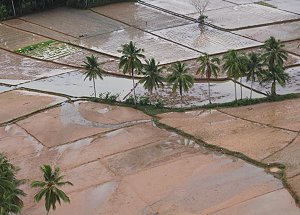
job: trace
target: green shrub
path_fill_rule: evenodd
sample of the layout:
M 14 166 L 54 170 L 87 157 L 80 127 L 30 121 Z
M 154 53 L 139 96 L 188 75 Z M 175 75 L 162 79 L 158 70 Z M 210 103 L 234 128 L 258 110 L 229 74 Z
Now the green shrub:
M 5 20 L 8 16 L 9 15 L 8 12 L 7 7 L 4 5 L 0 5 L 0 21 Z

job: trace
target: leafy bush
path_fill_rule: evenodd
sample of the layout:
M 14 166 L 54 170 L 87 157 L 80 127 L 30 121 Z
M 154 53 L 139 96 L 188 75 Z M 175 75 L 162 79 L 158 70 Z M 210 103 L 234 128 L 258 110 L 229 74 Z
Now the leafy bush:
M 4 155 L 0 153 L 0 214 L 3 215 L 7 215 L 13 213 L 15 214 L 20 212 L 23 206 L 23 203 L 19 196 L 24 196 L 25 194 L 22 190 L 18 189 L 18 186 L 24 183 L 24 180 L 18 180 L 15 176 L 18 170 L 14 165 L 12 165 Z
M 147 96 L 142 96 L 138 98 L 138 104 L 141 105 L 151 105 L 150 98 Z
M 100 93 L 99 96 L 100 100 L 104 100 L 111 103 L 115 103 L 119 101 L 118 100 L 120 96 L 120 94 L 113 94 L 109 92 L 105 92 L 107 93 Z
M 5 20 L 8 16 L 9 15 L 8 12 L 7 7 L 4 5 L 0 5 L 0 21 Z

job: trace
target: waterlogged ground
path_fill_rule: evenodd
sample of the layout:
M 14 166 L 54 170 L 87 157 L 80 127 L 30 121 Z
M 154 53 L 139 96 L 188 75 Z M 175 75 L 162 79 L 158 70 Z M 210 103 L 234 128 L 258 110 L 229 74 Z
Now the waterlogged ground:
M 286 48 L 291 54 L 286 65 L 291 78 L 285 88 L 277 86 L 278 94 L 299 93 L 299 39 L 299 21 L 288 21 L 298 18 L 297 1 L 272 0 L 267 2 L 276 5 L 278 9 L 253 4 L 254 0 L 211 0 L 208 9 L 210 27 L 206 26 L 202 32 L 198 25 L 192 22 L 188 17 L 195 17 L 196 10 L 187 2 L 176 0 L 148 0 L 143 3 L 124 3 L 84 10 L 61 8 L 6 21 L 0 23 L 0 151 L 5 153 L 13 163 L 21 168 L 18 177 L 28 179 L 23 188 L 28 195 L 24 199 L 23 215 L 39 215 L 45 213 L 43 202 L 37 204 L 32 200 L 36 190 L 29 188 L 30 181 L 43 179 L 38 167 L 45 163 L 60 167 L 67 178 L 75 185 L 63 187 L 71 199 L 71 204 L 63 204 L 50 214 L 65 215 L 108 214 L 119 215 L 189 215 L 204 214 L 225 215 L 240 214 L 293 215 L 299 214 L 299 208 L 280 180 L 274 177 L 270 172 L 281 173 L 277 167 L 263 169 L 235 157 L 211 150 L 177 133 L 158 127 L 151 117 L 135 109 L 90 102 L 81 97 L 94 96 L 92 82 L 85 80 L 81 67 L 86 56 L 96 55 L 106 71 L 119 76 L 118 61 L 120 45 L 132 40 L 145 50 L 146 57 L 154 57 L 162 64 L 185 60 L 191 68 L 190 73 L 195 75 L 196 68 L 195 59 L 205 51 L 220 56 L 229 49 L 253 50 L 272 34 L 286 42 Z M 159 115 L 161 122 L 185 132 L 210 144 L 239 152 L 262 163 L 280 163 L 286 166 L 285 173 L 292 190 L 300 196 L 299 143 L 299 99 L 237 108 L 170 113 Z M 97 95 L 109 92 L 123 98 L 132 89 L 132 79 L 105 75 L 103 80 L 96 80 Z M 28 57 L 13 53 L 16 49 L 50 40 L 56 40 L 73 48 L 72 51 L 59 47 Z M 189 93 L 184 93 L 183 106 L 188 107 L 208 104 L 207 83 L 197 81 Z M 234 83 L 230 81 L 211 82 L 212 103 L 221 103 L 234 100 Z M 167 86 L 150 96 L 152 101 L 162 100 L 167 106 L 180 107 L 180 97 Z M 249 82 L 241 81 L 246 87 L 237 84 L 237 98 L 250 97 Z M 265 97 L 260 92 L 267 92 L 271 86 L 254 84 L 253 98 Z M 136 90 L 139 96 L 149 95 L 139 84 Z M 227 30 L 246 28 L 232 33 Z M 284 24 L 275 24 L 282 21 L 288 22 Z M 219 78 L 227 78 L 223 73 Z
M 29 179 L 23 188 L 27 195 L 24 199 L 25 206 L 22 214 L 44 214 L 44 207 L 43 202 L 37 204 L 33 202 L 33 195 L 37 191 L 29 188 L 29 181 L 41 179 L 42 175 L 37 167 L 44 163 L 60 166 L 67 179 L 73 182 L 73 186 L 63 188 L 71 198 L 71 203 L 60 206 L 53 214 L 72 214 L 76 215 L 91 214 L 150 214 L 231 214 L 232 210 L 239 212 L 247 208 L 257 214 L 281 214 L 285 212 L 296 215 L 299 211 L 288 191 L 283 188 L 281 181 L 266 173 L 264 169 L 256 167 L 238 159 L 210 151 L 191 140 L 158 127 L 153 123 L 150 117 L 139 111 L 133 109 L 83 101 L 74 102 L 65 102 L 55 108 L 53 102 L 47 94 L 25 93 L 18 91 L 13 91 L 14 95 L 18 93 L 20 98 L 6 101 L 1 115 L 8 116 L 1 122 L 6 122 L 16 119 L 12 124 L 3 124 L 0 128 L 0 150 L 5 152 L 14 164 L 20 167 L 19 177 Z M 19 106 L 23 100 L 27 100 L 27 96 L 32 96 L 32 102 L 40 101 L 34 105 L 41 111 L 34 113 L 32 107 L 27 108 L 24 114 L 28 117 L 15 117 L 16 110 L 8 107 Z M 262 201 L 266 203 L 266 207 L 260 207 Z M 9 97 L 8 93 L 4 93 L 0 96 Z M 288 134 L 280 139 L 289 138 Z M 45 98 L 42 103 L 41 96 Z

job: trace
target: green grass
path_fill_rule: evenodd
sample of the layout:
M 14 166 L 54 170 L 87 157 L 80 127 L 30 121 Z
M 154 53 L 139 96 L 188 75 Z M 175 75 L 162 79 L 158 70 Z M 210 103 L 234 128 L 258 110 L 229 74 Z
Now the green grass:
M 277 7 L 271 4 L 264 1 L 258 1 L 260 2 L 255 2 L 256 4 L 269 7 L 273 8 L 277 8 Z
M 278 95 L 274 97 L 269 97 L 253 99 L 246 99 L 238 100 L 237 102 L 235 101 L 224 103 L 218 103 L 212 104 L 204 105 L 201 107 L 207 109 L 218 108 L 224 108 L 245 106 L 257 104 L 262 103 L 270 102 L 274 102 L 286 100 L 291 99 L 300 98 L 300 95 L 298 94 L 287 94 L 285 95 Z
M 26 55 L 34 50 L 49 46 L 50 45 L 58 42 L 54 40 L 50 40 L 48 41 L 47 41 L 31 45 L 15 50 L 15 52 L 19 53 L 24 54 Z
M 219 103 L 200 106 L 196 107 L 186 108 L 176 108 L 162 107 L 158 107 L 154 105 L 143 105 L 137 104 L 137 105 L 125 103 L 124 102 L 114 101 L 103 99 L 91 97 L 87 97 L 86 99 L 90 101 L 108 104 L 135 108 L 151 116 L 153 116 L 164 113 L 171 112 L 179 112 L 190 111 L 204 108 L 205 109 L 227 108 L 234 107 L 246 106 L 250 105 L 263 103 L 270 102 L 284 101 L 284 100 L 300 98 L 300 94 L 287 94 L 285 95 L 278 95 L 275 97 L 268 97 L 256 99 L 248 99 L 238 100 L 236 103 L 235 101 L 224 103 Z

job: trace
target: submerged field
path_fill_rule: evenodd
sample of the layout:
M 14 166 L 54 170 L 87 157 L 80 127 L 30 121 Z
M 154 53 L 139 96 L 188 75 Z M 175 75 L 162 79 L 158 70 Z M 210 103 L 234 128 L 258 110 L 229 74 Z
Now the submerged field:
M 195 8 L 185 1 L 151 0 L 138 3 L 121 3 L 84 10 L 77 10 L 64 7 L 0 22 L 0 149 L 20 170 L 17 176 L 28 180 L 21 188 L 28 194 L 23 198 L 24 206 L 21 215 L 39 215 L 45 213 L 43 202 L 37 204 L 32 200 L 36 190 L 29 187 L 30 181 L 42 179 L 39 167 L 44 164 L 59 166 L 66 177 L 75 186 L 63 188 L 71 199 L 71 204 L 63 204 L 49 214 L 66 215 L 112 215 L 141 215 L 256 214 L 276 215 L 289 214 L 299 214 L 299 207 L 295 201 L 300 195 L 299 182 L 300 166 L 299 161 L 300 103 L 299 99 L 239 107 L 210 109 L 198 108 L 209 103 L 207 81 L 196 74 L 197 66 L 195 59 L 205 52 L 221 58 L 228 49 L 236 49 L 242 52 L 257 51 L 264 41 L 272 35 L 282 40 L 289 55 L 285 70 L 290 76 L 286 87 L 277 87 L 278 93 L 282 95 L 293 93 L 299 94 L 300 61 L 299 32 L 300 13 L 297 9 L 298 1 L 291 1 L 292 6 L 281 0 L 267 1 L 275 7 L 264 6 L 251 0 L 235 1 L 211 0 L 208 9 L 208 26 L 201 30 L 192 18 L 197 18 Z M 137 46 L 145 49 L 145 56 L 154 58 L 166 67 L 177 61 L 185 61 L 190 69 L 189 73 L 196 77 L 196 84 L 183 96 L 183 107 L 196 110 L 165 113 L 153 116 L 131 107 L 91 102 L 87 97 L 93 96 L 93 82 L 84 79 L 82 63 L 86 56 L 96 55 L 106 73 L 102 80 L 96 79 L 97 95 L 117 95 L 121 102 L 133 87 L 130 75 L 124 75 L 118 67 L 121 45 L 131 40 L 136 42 Z M 211 99 L 214 104 L 234 101 L 234 82 L 228 79 L 224 73 L 211 83 Z M 138 97 L 149 96 L 151 101 L 160 101 L 167 107 L 181 107 L 179 92 L 174 93 L 168 85 L 150 95 L 140 83 L 136 89 Z M 241 79 L 237 84 L 238 97 L 249 98 L 251 82 Z M 270 89 L 270 84 L 259 85 L 255 83 L 252 98 L 265 98 Z M 165 77 L 169 71 L 164 70 Z

